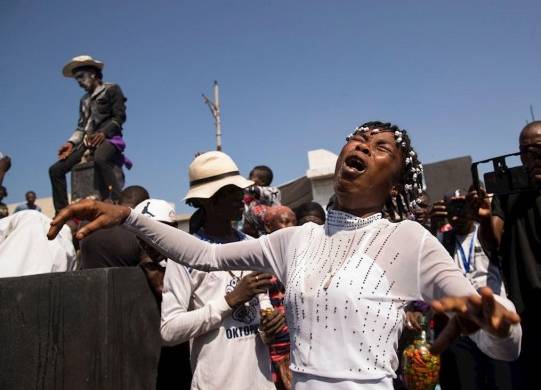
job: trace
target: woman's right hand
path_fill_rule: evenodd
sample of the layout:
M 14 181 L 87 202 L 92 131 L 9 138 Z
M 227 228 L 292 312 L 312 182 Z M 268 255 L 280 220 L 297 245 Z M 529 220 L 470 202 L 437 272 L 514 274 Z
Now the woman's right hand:
M 93 200 L 86 199 L 72 204 L 61 210 L 53 220 L 47 236 L 49 240 L 54 239 L 66 222 L 71 219 L 76 218 L 82 220 L 91 221 L 76 232 L 75 237 L 80 240 L 97 230 L 107 228 L 121 224 L 126 220 L 130 213 L 129 207 L 110 204 Z

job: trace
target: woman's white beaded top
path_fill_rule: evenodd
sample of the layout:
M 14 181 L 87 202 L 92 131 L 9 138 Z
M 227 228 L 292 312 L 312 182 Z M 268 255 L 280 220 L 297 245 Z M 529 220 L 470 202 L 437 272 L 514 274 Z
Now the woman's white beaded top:
M 305 236 L 293 254 L 286 285 L 286 302 L 291 339 L 295 347 L 292 355 L 292 368 L 296 371 L 336 378 L 353 379 L 374 379 L 392 375 L 399 363 L 395 351 L 398 338 L 403 326 L 403 308 L 409 300 L 420 299 L 418 255 L 425 232 L 417 229 L 417 223 L 394 224 L 382 219 L 380 213 L 364 219 L 340 211 L 330 210 L 325 228 L 313 225 L 306 229 Z M 408 244 L 407 233 L 412 228 L 421 234 L 415 245 Z
M 132 212 L 124 225 L 175 261 L 203 271 L 251 269 L 275 273 L 285 284 L 287 317 L 291 340 L 291 366 L 293 371 L 315 376 L 345 380 L 375 379 L 394 376 L 398 361 L 395 350 L 403 324 L 404 306 L 409 301 L 422 299 L 426 301 L 444 296 L 463 296 L 477 293 L 438 240 L 419 224 L 410 220 L 392 224 L 377 214 L 365 219 L 332 209 L 324 226 L 308 223 L 303 226 L 283 229 L 258 239 L 220 245 L 206 243 L 178 230 Z M 480 348 L 491 357 L 505 359 L 516 357 L 520 348 L 521 326 L 514 326 L 509 337 L 500 339 L 481 331 L 475 341 Z

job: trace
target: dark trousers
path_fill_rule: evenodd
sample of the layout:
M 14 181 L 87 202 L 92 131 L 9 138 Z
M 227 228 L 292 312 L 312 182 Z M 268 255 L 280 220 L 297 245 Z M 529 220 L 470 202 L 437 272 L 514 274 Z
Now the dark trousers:
M 484 354 L 476 345 L 472 340 L 467 337 L 460 337 L 441 354 L 441 360 L 440 383 L 442 390 L 509 390 L 513 389 L 510 363 L 493 359 Z
M 539 352 L 541 349 L 541 320 L 538 307 L 539 301 L 532 300 L 526 303 L 526 308 L 521 314 L 521 322 L 523 333 L 520 356 L 518 360 L 512 363 L 514 384 L 516 389 L 534 389 L 539 388 Z M 537 294 L 531 297 L 535 299 L 535 297 L 539 298 Z
M 106 196 L 108 188 L 111 187 L 111 196 L 113 200 L 118 200 L 120 195 L 120 185 L 117 178 L 114 173 L 115 162 L 121 154 L 115 146 L 104 140 L 94 151 L 94 160 L 95 168 L 98 173 L 101 180 L 102 188 L 99 189 L 102 197 Z M 59 160 L 49 168 L 49 175 L 51 180 L 54 206 L 57 213 L 68 204 L 66 175 L 76 164 L 80 162 L 83 155 L 87 148 L 82 145 L 77 146 L 73 151 L 65 160 Z
M 189 390 L 191 386 L 192 375 L 190 363 L 190 356 L 189 341 L 175 346 L 162 347 L 160 357 L 158 368 L 158 373 L 156 390 Z

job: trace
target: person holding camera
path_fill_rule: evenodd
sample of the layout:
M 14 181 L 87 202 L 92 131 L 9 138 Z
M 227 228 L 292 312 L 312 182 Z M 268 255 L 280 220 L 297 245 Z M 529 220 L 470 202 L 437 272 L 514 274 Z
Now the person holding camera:
M 449 227 L 442 232 L 438 233 L 438 238 L 465 276 L 477 290 L 486 287 L 490 287 L 494 293 L 505 297 L 506 295 L 498 264 L 494 257 L 493 253 L 486 253 L 482 246 L 480 236 L 486 228 L 490 226 L 490 203 L 486 197 L 479 197 L 475 191 L 466 192 L 462 190 L 456 190 L 442 201 L 436 203 L 433 208 L 433 219 L 442 219 L 435 224 L 442 226 L 445 218 Z M 459 336 L 442 354 L 442 367 L 440 381 L 442 390 L 451 389 L 477 390 L 494 389 L 512 389 L 510 363 L 494 359 L 482 352 L 468 336 Z
M 519 142 L 522 163 L 530 179 L 530 190 L 512 194 L 496 195 L 492 203 L 491 228 L 487 230 L 485 245 L 489 248 L 495 248 L 502 260 L 502 271 L 510 299 L 515 305 L 522 319 L 523 329 L 522 353 L 517 363 L 517 377 L 521 382 L 518 388 L 534 388 L 538 386 L 536 378 L 537 361 L 536 356 L 541 345 L 540 329 L 541 323 L 538 313 L 538 306 L 541 299 L 541 121 L 534 121 L 525 126 L 520 133 Z

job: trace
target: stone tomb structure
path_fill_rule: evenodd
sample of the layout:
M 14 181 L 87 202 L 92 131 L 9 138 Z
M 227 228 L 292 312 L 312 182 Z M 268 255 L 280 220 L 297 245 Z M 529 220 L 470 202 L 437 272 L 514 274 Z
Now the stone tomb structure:
M 7 390 L 45 389 L 49 390 L 144 390 L 155 389 L 161 342 L 159 330 L 160 318 L 159 308 L 149 287 L 143 271 L 138 267 L 108 268 L 0 279 L 0 347 L 0 389 Z

